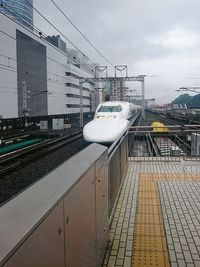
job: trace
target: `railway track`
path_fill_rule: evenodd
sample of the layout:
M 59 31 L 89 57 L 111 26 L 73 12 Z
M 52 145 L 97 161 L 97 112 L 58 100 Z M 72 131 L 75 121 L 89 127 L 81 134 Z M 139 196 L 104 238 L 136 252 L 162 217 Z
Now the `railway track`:
M 177 126 L 172 125 L 170 129 L 172 131 L 166 132 L 160 132 L 152 131 L 151 127 L 148 126 L 134 127 L 135 130 L 132 133 L 134 138 L 133 139 L 131 153 L 130 155 L 134 157 L 135 156 L 141 157 L 139 156 L 148 157 L 164 157 L 183 156 L 191 154 L 191 144 L 188 143 L 187 137 L 187 133 L 181 130 L 183 126 Z
M 167 115 L 161 114 L 157 114 L 147 111 L 147 114 L 151 115 L 149 116 L 164 123 L 167 123 L 169 125 L 179 125 L 183 126 L 184 125 L 188 125 L 186 124 L 190 122 L 187 122 L 186 120 L 179 118 L 177 118 L 173 117 L 175 118 L 170 117 Z M 199 125 L 200 123 L 200 122 L 192 120 L 190 124 L 191 126 L 191 124 L 195 126 L 195 125 Z
M 168 137 L 155 137 L 154 140 L 160 152 L 160 155 L 163 156 L 183 156 L 184 154 L 183 150 L 174 142 Z
M 70 143 L 74 142 L 82 137 L 82 131 L 81 131 L 73 133 L 69 136 L 64 136 L 51 140 L 53 139 L 48 139 L 37 144 L 33 145 L 11 152 L 1 155 L 0 156 L 0 176 L 1 176 L 29 162 L 31 162 L 38 158 L 39 158 L 60 148 Z

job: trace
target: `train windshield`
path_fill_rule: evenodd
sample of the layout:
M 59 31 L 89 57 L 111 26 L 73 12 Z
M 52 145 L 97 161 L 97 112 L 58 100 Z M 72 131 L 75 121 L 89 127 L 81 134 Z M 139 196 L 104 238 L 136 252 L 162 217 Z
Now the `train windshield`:
M 99 108 L 98 112 L 109 112 L 107 113 L 112 112 L 121 112 L 122 111 L 122 107 L 120 105 L 116 106 L 103 106 L 103 105 Z

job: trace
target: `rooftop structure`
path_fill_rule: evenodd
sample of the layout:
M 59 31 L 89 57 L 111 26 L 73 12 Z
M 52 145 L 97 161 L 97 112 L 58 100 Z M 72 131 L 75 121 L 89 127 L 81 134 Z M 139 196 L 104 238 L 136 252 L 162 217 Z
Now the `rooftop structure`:
M 52 44 L 61 50 L 66 53 L 66 43 L 61 39 L 59 35 L 55 36 L 55 35 L 51 36 L 47 36 L 45 39 Z

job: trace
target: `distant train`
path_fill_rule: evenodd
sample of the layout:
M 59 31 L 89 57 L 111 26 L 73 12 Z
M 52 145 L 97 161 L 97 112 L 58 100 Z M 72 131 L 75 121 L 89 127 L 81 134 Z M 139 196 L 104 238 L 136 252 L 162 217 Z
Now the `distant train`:
M 83 136 L 85 140 L 89 142 L 106 143 L 111 143 L 118 139 L 125 130 L 129 127 L 131 118 L 141 110 L 141 106 L 132 104 L 128 102 L 122 101 L 108 101 L 98 105 L 95 115 L 94 119 L 90 122 L 86 124 L 83 130 Z
M 163 123 L 155 121 L 155 122 L 152 123 L 151 126 L 153 128 L 153 132 L 168 132 L 169 130 Z

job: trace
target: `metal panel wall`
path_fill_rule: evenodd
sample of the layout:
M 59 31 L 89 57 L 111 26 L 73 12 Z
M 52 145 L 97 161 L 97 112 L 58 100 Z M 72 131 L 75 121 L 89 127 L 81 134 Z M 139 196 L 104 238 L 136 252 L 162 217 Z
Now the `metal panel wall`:
M 104 257 L 108 236 L 108 217 L 109 219 L 108 212 L 108 156 L 106 152 L 95 164 L 95 170 L 96 192 L 96 227 L 97 249 L 97 266 L 101 267 L 103 257 Z
M 127 137 L 125 137 L 120 146 L 120 156 L 121 172 L 121 181 L 122 181 L 126 168 L 128 159 L 127 158 Z
M 125 136 L 121 143 L 120 143 L 110 157 L 109 162 L 109 168 L 108 166 L 109 174 L 109 215 L 111 215 L 117 196 L 119 192 L 120 188 L 126 169 L 128 161 L 128 136 Z
M 19 213 L 23 219 L 18 218 L 16 227 L 17 231 L 12 233 L 11 230 L 3 236 L 4 244 L 7 240 L 14 239 L 9 249 L 0 242 L 2 250 L 0 254 L 2 261 L 0 261 L 0 266 L 9 267 L 92 267 L 101 267 L 107 245 L 108 221 L 108 157 L 107 150 L 97 145 L 92 145 L 91 150 L 87 149 L 88 151 L 82 156 L 79 154 L 80 161 L 72 159 L 67 168 L 61 166 L 59 170 L 53 172 L 44 179 L 33 185 L 33 189 L 29 188 L 16 198 L 20 198 L 14 201 L 13 207 L 18 210 L 19 205 Z M 5 221 L 10 223 L 10 210 L 8 213 L 4 212 L 9 218 Z M 80 164 L 74 171 L 72 166 Z M 24 199 L 31 203 L 24 205 Z M 7 224 L 5 223 L 4 229 L 8 230 Z M 16 218 L 16 214 L 12 214 L 12 218 Z M 93 157 L 89 158 L 92 150 Z M 103 152 L 99 153 L 100 148 Z M 55 205 L 59 200 L 59 204 Z M 66 189 L 66 182 L 68 185 Z
M 16 252 L 13 256 L 4 266 L 7 267 L 54 267 L 56 266 L 61 267 L 65 267 L 64 256 L 64 233 L 63 210 L 63 202 L 61 202 L 50 214 L 38 227 L 34 232 Z
M 66 263 L 67 267 L 96 267 L 96 245 L 95 222 L 95 194 L 94 171 L 94 165 L 81 179 L 73 189 L 67 195 L 64 200 L 65 231 L 66 251 Z
M 120 185 L 121 176 L 120 165 L 120 147 L 118 147 L 115 152 L 109 163 L 109 211 L 110 213 L 113 207 Z

